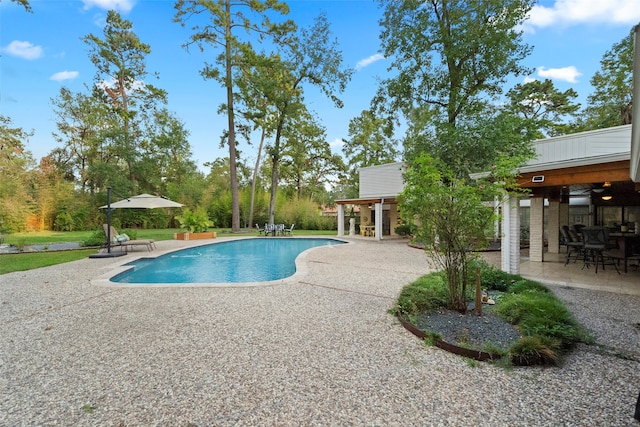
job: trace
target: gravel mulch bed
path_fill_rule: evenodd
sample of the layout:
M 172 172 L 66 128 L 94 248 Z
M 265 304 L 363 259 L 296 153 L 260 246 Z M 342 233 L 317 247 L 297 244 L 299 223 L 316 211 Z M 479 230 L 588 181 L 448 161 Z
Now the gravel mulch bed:
M 441 335 L 443 340 L 451 344 L 482 350 L 486 350 L 486 345 L 506 350 L 521 337 L 519 331 L 512 325 L 497 316 L 492 314 L 490 306 L 484 306 L 482 316 L 478 316 L 475 312 L 475 308 L 471 305 L 469 311 L 464 314 L 449 310 L 441 310 L 417 316 L 417 328 L 426 331 L 435 332 Z

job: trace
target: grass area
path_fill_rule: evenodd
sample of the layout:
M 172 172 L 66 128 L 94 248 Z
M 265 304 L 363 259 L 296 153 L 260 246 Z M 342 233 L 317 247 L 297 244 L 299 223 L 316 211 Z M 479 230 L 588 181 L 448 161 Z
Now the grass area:
M 94 249 L 50 252 L 30 252 L 0 255 L 0 274 L 18 271 L 23 271 L 78 260 L 98 252 Z M 25 245 L 61 243 L 66 242 L 90 242 L 97 236 L 105 241 L 104 232 L 92 230 L 90 231 L 58 232 L 48 231 L 15 233 L 3 236 L 5 244 L 10 244 L 22 249 Z M 172 240 L 174 233 L 184 230 L 180 229 L 140 229 L 132 230 L 124 229 L 117 231 L 130 233 L 131 237 L 138 239 L 152 239 L 156 241 L 167 240 Z M 310 235 L 336 235 L 336 230 L 294 230 L 293 235 L 303 236 Z M 230 229 L 219 229 L 212 229 L 217 232 L 219 237 L 235 236 Z M 238 235 L 257 236 L 257 230 L 250 230 Z
M 480 263 L 482 288 L 487 291 L 497 291 L 502 293 L 492 312 L 508 323 L 515 326 L 522 337 L 512 345 L 504 356 L 507 361 L 515 365 L 554 364 L 564 353 L 579 343 L 593 344 L 593 339 L 585 328 L 578 323 L 564 304 L 543 284 L 501 271 L 485 263 Z M 448 287 L 443 272 L 436 272 L 422 277 L 404 288 L 401 292 L 396 304 L 395 313 L 414 324 L 417 316 L 446 308 Z M 470 313 L 469 319 L 477 319 L 480 323 L 482 318 Z M 468 297 L 471 302 L 473 296 L 470 292 Z M 438 333 L 438 331 L 425 331 L 429 333 Z
M 22 271 L 49 266 L 77 260 L 85 258 L 92 254 L 96 253 L 97 249 L 85 249 L 81 250 L 77 250 L 50 252 L 38 252 L 11 254 L 0 255 L 0 274 L 4 274 L 17 271 Z

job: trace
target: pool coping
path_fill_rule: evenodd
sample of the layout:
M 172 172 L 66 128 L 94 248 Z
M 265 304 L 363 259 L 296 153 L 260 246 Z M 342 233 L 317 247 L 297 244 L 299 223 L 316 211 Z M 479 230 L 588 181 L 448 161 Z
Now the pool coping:
M 301 236 L 279 237 L 239 236 L 235 236 L 213 241 L 193 241 L 191 245 L 166 249 L 157 249 L 153 252 L 128 253 L 134 257 L 123 257 L 121 262 L 110 267 L 108 271 L 91 280 L 92 285 L 111 288 L 145 288 L 154 287 L 161 288 L 174 287 L 181 288 L 204 287 L 227 288 L 242 288 L 276 286 L 299 281 L 301 276 L 307 275 L 309 270 L 306 260 L 310 252 L 315 249 L 334 248 L 334 245 L 308 248 L 299 254 L 295 260 L 296 270 L 294 274 L 282 279 L 260 282 L 239 282 L 235 283 L 221 282 L 181 283 L 134 283 L 112 282 L 111 278 L 123 273 L 132 268 L 129 264 L 141 259 L 155 259 L 161 256 L 189 248 L 217 244 L 234 240 L 259 239 L 313 239 L 336 240 L 348 244 L 353 244 L 354 242 L 332 236 Z

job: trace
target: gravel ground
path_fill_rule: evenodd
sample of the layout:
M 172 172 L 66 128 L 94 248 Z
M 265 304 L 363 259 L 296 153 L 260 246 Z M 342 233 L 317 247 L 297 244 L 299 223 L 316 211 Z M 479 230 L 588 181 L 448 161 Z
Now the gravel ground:
M 26 245 L 22 250 L 22 252 L 31 252 L 42 251 L 46 250 L 53 251 L 75 249 L 81 248 L 82 242 L 64 242 L 62 243 L 39 244 L 31 245 Z M 18 253 L 20 252 L 16 246 L 6 244 L 2 244 L 0 247 L 0 253 Z
M 388 312 L 402 286 L 427 272 L 424 253 L 407 247 L 405 242 L 355 239 L 353 244 L 313 249 L 299 257 L 297 275 L 265 287 L 98 287 L 96 280 L 142 253 L 115 259 L 86 259 L 62 265 L 0 276 L 0 426 L 273 426 L 359 425 L 374 426 L 639 426 L 632 417 L 640 385 L 640 346 L 636 324 L 640 322 L 640 297 L 561 288 L 552 288 L 601 342 L 617 351 L 606 351 L 594 346 L 579 346 L 560 367 L 503 369 L 489 364 L 468 365 L 464 359 L 436 348 L 426 346 L 403 328 Z M 158 253 L 176 246 L 177 242 L 158 242 Z

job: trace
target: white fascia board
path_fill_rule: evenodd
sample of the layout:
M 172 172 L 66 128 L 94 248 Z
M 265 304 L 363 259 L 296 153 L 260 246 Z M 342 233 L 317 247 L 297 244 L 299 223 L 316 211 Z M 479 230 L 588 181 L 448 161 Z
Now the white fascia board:
M 632 108 L 632 127 L 631 148 L 630 171 L 630 177 L 633 182 L 640 182 L 640 108 L 637 107 L 640 103 L 634 102 L 634 108 Z M 634 27 L 635 36 L 634 41 L 633 83 L 633 101 L 640 100 L 640 24 Z
M 567 168 L 585 166 L 607 163 L 628 160 L 630 159 L 630 152 L 622 152 L 613 154 L 589 157 L 554 162 L 540 163 L 528 166 L 524 166 L 519 169 L 519 173 L 525 173 L 541 171 Z

